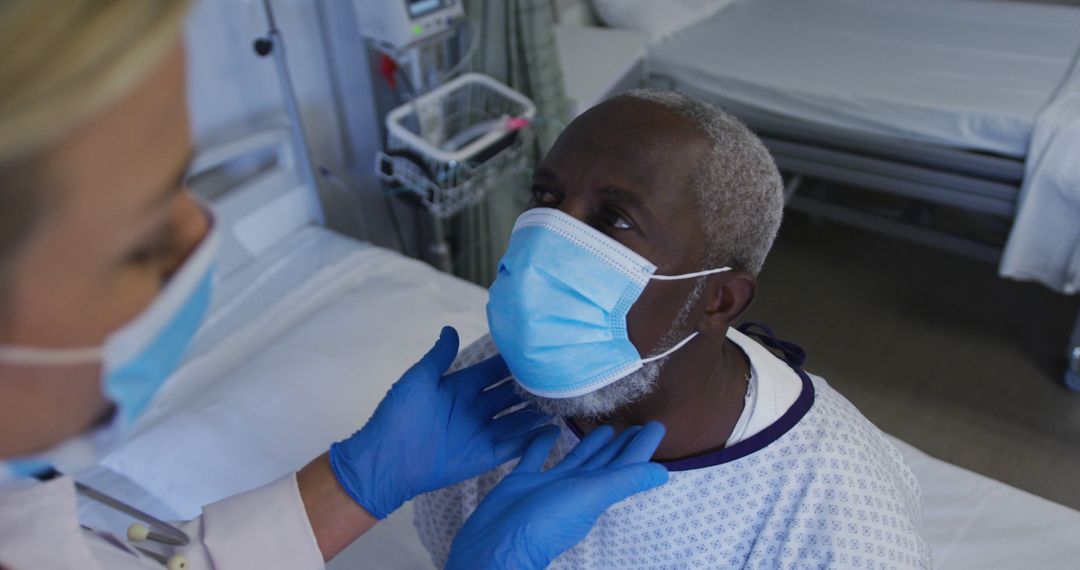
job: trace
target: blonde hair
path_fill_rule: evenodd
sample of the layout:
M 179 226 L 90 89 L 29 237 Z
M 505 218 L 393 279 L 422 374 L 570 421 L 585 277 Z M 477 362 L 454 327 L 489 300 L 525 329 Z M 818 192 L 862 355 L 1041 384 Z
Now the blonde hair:
M 13 256 L 40 223 L 48 198 L 41 190 L 40 157 L 50 145 L 134 88 L 140 79 L 160 62 L 179 38 L 189 0 L 0 0 L 0 91 L 0 321 L 2 325 Z
M 134 87 L 138 80 L 160 60 L 177 39 L 187 10 L 188 0 L 3 0 L 0 4 L 0 103 L 0 164 L 13 162 L 41 148 L 73 128 Z

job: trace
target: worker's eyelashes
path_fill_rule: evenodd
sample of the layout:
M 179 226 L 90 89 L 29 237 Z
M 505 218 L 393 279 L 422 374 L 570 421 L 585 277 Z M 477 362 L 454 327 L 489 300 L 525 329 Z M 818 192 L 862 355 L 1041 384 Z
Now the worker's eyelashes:
M 174 253 L 174 242 L 175 232 L 172 224 L 166 224 L 156 231 L 128 255 L 127 262 L 133 265 L 143 265 L 158 261 L 168 257 Z

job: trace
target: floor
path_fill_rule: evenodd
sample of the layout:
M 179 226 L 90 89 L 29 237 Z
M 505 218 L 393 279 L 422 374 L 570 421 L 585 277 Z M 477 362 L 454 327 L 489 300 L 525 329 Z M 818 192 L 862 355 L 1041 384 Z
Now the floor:
M 1039 286 L 1000 280 L 991 265 L 828 222 L 814 223 L 799 214 L 789 214 L 763 273 L 759 294 L 748 318 L 770 323 L 779 336 L 798 342 L 809 354 L 807 370 L 823 376 L 880 427 L 932 455 L 1080 510 L 1080 394 L 1068 391 L 1061 383 L 1065 349 L 1080 300 L 1061 296 Z

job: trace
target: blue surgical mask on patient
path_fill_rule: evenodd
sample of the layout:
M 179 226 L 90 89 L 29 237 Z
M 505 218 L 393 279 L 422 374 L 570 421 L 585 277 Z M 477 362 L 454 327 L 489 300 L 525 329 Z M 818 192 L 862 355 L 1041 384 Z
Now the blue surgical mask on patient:
M 490 291 L 487 313 L 492 339 L 522 388 L 535 395 L 550 398 L 575 397 L 598 390 L 640 369 L 644 364 L 670 355 L 697 336 L 696 332 L 662 353 L 643 359 L 628 337 L 626 317 L 650 280 L 688 279 L 731 270 L 727 267 L 676 276 L 655 275 L 656 266 L 643 257 L 590 226 L 556 209 L 534 208 L 519 216 Z
M 219 238 L 216 226 L 211 220 L 211 228 L 181 266 L 169 279 L 159 294 L 144 311 L 128 323 L 108 336 L 102 346 L 83 348 L 53 348 L 0 345 L 0 363 L 27 366 L 76 366 L 101 362 L 103 371 L 103 392 L 116 405 L 114 414 L 101 424 L 42 453 L 29 457 L 0 462 L 0 481 L 29 476 L 51 467 L 70 472 L 93 465 L 114 445 L 145 410 L 164 382 L 178 367 L 210 304 L 214 262 Z

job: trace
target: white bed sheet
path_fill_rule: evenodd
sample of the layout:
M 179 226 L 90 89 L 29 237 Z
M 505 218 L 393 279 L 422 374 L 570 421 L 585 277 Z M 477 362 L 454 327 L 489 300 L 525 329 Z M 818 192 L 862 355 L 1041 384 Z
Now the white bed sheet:
M 190 361 L 205 353 L 230 335 L 262 314 L 284 295 L 300 286 L 321 270 L 339 262 L 344 258 L 371 247 L 370 243 L 357 241 L 316 225 L 306 225 L 256 258 L 252 258 L 229 273 L 218 276 L 214 284 L 213 304 L 186 358 Z
M 1080 293 L 1080 61 L 1057 98 L 1040 115 L 1033 134 L 1015 219 L 999 268 L 1001 276 L 1024 280 L 1035 280 L 1066 294 Z
M 717 15 L 650 49 L 650 70 L 724 101 L 816 124 L 1019 157 L 1025 157 L 1036 118 L 1064 78 L 1080 46 L 1080 10 L 1067 6 L 976 0 L 740 0 Z
M 1068 508 L 932 457 L 897 439 L 891 438 L 908 462 L 921 485 L 923 505 L 923 524 L 921 533 L 931 548 L 935 567 L 943 569 L 980 570 L 991 568 L 1010 569 L 1056 569 L 1077 568 L 1080 560 L 1080 512 Z
M 183 517 L 195 516 L 203 504 L 268 482 L 302 465 L 363 424 L 392 382 L 431 346 L 444 323 L 456 326 L 464 342 L 470 342 L 487 330 L 483 314 L 485 290 L 393 252 L 344 238 L 320 228 L 310 228 L 297 236 L 308 244 L 270 264 L 257 276 L 244 275 L 250 283 L 271 275 L 284 280 L 302 277 L 289 292 L 262 289 L 261 309 L 240 327 L 229 328 L 223 308 L 237 307 L 232 302 L 216 303 L 208 334 L 217 334 L 203 352 L 189 359 L 169 381 L 125 444 L 103 460 L 106 467 L 138 483 Z M 311 259 L 336 248 L 352 249 L 349 254 L 332 253 L 330 262 L 313 271 Z M 242 287 L 252 298 L 260 295 Z
M 244 270 L 226 277 L 200 341 L 204 345 L 169 382 L 128 443 L 105 459 L 106 470 L 89 474 L 90 482 L 149 511 L 170 518 L 195 516 L 203 504 L 268 482 L 299 467 L 362 424 L 397 376 L 431 345 L 443 323 L 457 327 L 464 345 L 486 332 L 484 290 L 395 253 L 312 227 L 301 231 Z M 1020 567 L 1063 568 L 1077 559 L 1080 513 L 932 458 L 903 443 L 897 442 L 923 486 L 925 535 L 940 568 Z M 407 505 L 335 558 L 330 568 L 431 569 L 431 563 L 412 526 L 411 505 Z M 122 532 L 125 521 L 101 520 L 102 527 Z M 292 282 L 292 289 L 283 292 L 274 280 Z

